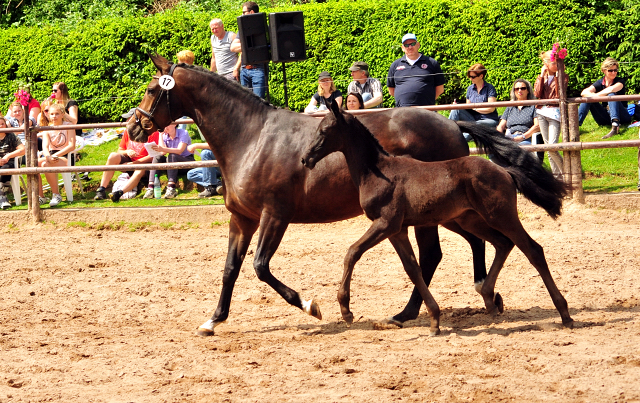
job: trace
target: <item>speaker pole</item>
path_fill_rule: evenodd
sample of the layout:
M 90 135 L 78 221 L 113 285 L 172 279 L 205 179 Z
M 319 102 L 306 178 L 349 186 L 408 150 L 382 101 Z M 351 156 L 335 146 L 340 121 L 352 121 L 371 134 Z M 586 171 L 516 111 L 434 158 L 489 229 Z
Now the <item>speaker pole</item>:
M 287 84 L 286 73 L 285 62 L 282 62 L 283 80 L 284 88 L 284 92 L 285 106 L 287 110 L 289 109 L 288 100 Z

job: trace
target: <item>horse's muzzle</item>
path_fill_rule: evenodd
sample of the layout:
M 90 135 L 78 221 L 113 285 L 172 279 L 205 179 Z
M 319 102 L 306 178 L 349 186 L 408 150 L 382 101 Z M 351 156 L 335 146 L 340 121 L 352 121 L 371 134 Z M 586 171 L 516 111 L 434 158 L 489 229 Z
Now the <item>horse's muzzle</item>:
M 315 159 L 309 156 L 302 158 L 302 164 L 307 168 L 312 169 L 315 167 L 316 163 Z

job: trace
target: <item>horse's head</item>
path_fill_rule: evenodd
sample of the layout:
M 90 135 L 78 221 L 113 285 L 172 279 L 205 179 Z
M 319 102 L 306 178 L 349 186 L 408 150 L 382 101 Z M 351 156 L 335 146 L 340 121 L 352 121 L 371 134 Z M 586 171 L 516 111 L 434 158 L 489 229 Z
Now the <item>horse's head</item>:
M 160 55 L 150 55 L 152 61 L 158 70 L 156 74 L 148 85 L 144 96 L 140 104 L 135 110 L 134 114 L 129 120 L 126 127 L 131 140 L 138 142 L 146 142 L 149 136 L 156 131 L 163 131 L 174 119 L 178 119 L 182 116 L 177 97 L 171 95 L 175 93 L 176 80 L 173 76 L 177 66 Z
M 344 129 L 348 127 L 348 120 L 354 117 L 341 111 L 337 104 L 334 101 L 330 106 L 330 112 L 321 121 L 315 135 L 306 151 L 302 159 L 302 163 L 309 169 L 313 169 L 317 163 L 330 153 L 341 150 L 343 146 L 343 137 L 341 134 Z

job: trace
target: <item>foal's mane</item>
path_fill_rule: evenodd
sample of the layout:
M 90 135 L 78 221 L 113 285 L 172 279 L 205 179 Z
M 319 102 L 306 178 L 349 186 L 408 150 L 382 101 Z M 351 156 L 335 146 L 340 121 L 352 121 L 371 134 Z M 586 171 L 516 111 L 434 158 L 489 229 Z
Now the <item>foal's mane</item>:
M 373 154 L 374 150 L 381 153 L 386 156 L 391 156 L 382 146 L 378 140 L 363 123 L 358 120 L 354 115 L 340 111 L 343 115 L 348 126 L 353 130 L 357 130 L 359 135 L 371 142 L 373 148 L 370 149 L 369 153 Z
M 221 96 L 225 98 L 228 94 L 232 94 L 241 98 L 242 102 L 249 102 L 258 105 L 266 106 L 276 110 L 277 108 L 249 90 L 243 87 L 238 83 L 227 79 L 214 72 L 212 72 L 200 66 L 186 64 L 184 63 L 180 63 L 176 66 L 205 75 L 212 80 L 213 80 L 223 93 Z

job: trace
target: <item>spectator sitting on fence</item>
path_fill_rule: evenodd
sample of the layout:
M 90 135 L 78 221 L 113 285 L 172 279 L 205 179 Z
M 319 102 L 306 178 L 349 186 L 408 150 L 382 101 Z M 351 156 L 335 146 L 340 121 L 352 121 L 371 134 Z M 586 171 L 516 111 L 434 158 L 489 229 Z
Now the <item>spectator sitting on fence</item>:
M 37 166 L 44 167 L 67 166 L 67 154 L 75 150 L 76 136 L 74 130 L 58 130 L 43 131 L 43 157 L 39 158 Z M 62 200 L 60 193 L 59 195 L 58 173 L 45 173 L 45 176 L 50 186 L 52 193 L 52 197 L 49 203 L 50 207 L 56 207 Z M 60 126 L 64 124 L 63 118 L 65 113 L 63 107 L 59 104 L 53 104 L 48 107 L 49 113 L 49 121 L 52 126 Z M 41 178 L 39 175 L 40 180 L 39 199 L 39 204 L 44 204 L 49 201 L 44 195 Z
M 152 162 L 152 157 L 148 155 L 148 152 L 143 143 L 141 143 L 130 140 L 127 130 L 125 130 L 116 152 L 110 153 L 107 159 L 106 165 L 132 165 Z M 146 171 L 144 170 L 126 171 L 130 178 L 121 190 L 131 191 L 136 188 L 142 179 L 142 183 L 146 183 L 145 178 Z M 106 190 L 114 174 L 114 171 L 105 171 L 102 175 L 100 185 L 96 192 L 94 200 L 102 200 L 106 198 Z M 158 143 L 159 133 L 155 132 L 149 137 L 148 141 Z M 136 108 L 132 108 L 130 111 L 122 115 L 123 119 L 128 120 L 133 114 Z M 111 194 L 118 194 L 116 191 Z M 124 195 L 124 191 L 120 195 Z
M 364 108 L 373 108 L 379 106 L 383 100 L 381 85 L 379 80 L 370 77 L 368 71 L 368 64 L 365 62 L 358 61 L 353 63 L 349 69 L 353 80 L 349 85 L 347 91 L 349 93 L 357 93 L 361 95 L 364 102 Z
M 15 157 L 19 157 L 25 155 L 25 147 L 14 133 L 0 133 L 0 169 L 7 169 L 20 168 L 14 165 Z M 4 209 L 11 206 L 6 197 L 6 192 L 10 185 L 11 175 L 0 175 L 0 208 Z M 5 118 L 0 117 L 0 129 L 9 127 Z M 20 195 L 15 195 L 16 197 L 20 197 Z
M 164 154 L 153 157 L 153 163 L 162 163 L 166 162 L 171 163 L 180 162 L 195 161 L 194 155 L 186 147 L 191 144 L 191 139 L 186 130 L 177 129 L 175 123 L 170 124 L 161 135 L 159 145 L 151 147 L 154 151 L 159 152 Z M 179 175 L 186 175 L 189 169 L 167 169 L 168 182 L 164 198 L 169 199 L 174 198 L 177 194 L 176 184 Z M 154 198 L 154 178 L 157 171 L 152 169 L 149 176 L 149 186 L 143 198 Z
M 346 99 L 345 104 L 347 110 L 353 110 L 364 109 L 364 101 L 362 96 L 358 93 L 352 93 L 354 92 L 350 93 L 349 93 Z
M 534 86 L 534 96 L 539 99 L 558 99 L 559 95 L 559 86 L 557 76 L 557 66 L 556 62 L 551 60 L 552 50 L 540 53 L 543 64 L 540 74 L 536 79 Z M 541 133 L 545 144 L 554 144 L 558 142 L 560 131 L 560 111 L 557 105 L 537 106 L 537 115 Z M 558 180 L 563 180 L 563 159 L 558 151 L 548 151 L 549 161 L 553 174 Z M 565 74 L 565 81 L 563 85 L 567 84 L 567 77 Z
M 330 103 L 337 102 L 338 107 L 342 107 L 342 95 L 341 91 L 337 90 L 334 82 L 329 72 L 324 71 L 319 74 L 318 83 L 318 90 L 312 97 L 308 105 L 305 109 L 305 113 L 313 113 L 320 110 L 328 110 Z
M 597 102 L 587 103 L 581 103 L 578 110 L 579 120 L 581 126 L 590 110 L 594 119 L 598 125 L 612 127 L 609 133 L 602 137 L 603 140 L 619 134 L 619 124 L 631 124 L 632 116 L 628 113 L 627 106 L 627 101 L 611 101 L 601 103 Z M 619 76 L 619 66 L 617 61 L 611 57 L 607 57 L 601 65 L 601 70 L 604 76 L 582 91 L 581 96 L 585 97 L 625 95 L 627 91 L 626 83 L 626 79 Z
M 542 143 L 535 106 L 531 105 L 523 105 L 519 106 L 510 106 L 506 108 L 496 129 L 500 132 L 505 133 L 505 136 L 512 139 L 522 145 L 538 144 L 537 136 L 540 136 L 540 143 Z M 510 97 L 511 101 L 521 101 L 534 99 L 532 88 L 530 83 L 524 79 L 517 79 L 512 86 Z M 537 153 L 540 160 L 544 159 L 544 153 Z
M 485 81 L 487 71 L 484 65 L 477 63 L 470 67 L 466 74 L 472 84 L 467 88 L 466 95 L 466 103 L 474 103 L 497 102 L 497 93 L 493 85 Z M 492 127 L 496 127 L 499 117 L 494 106 L 485 108 L 465 109 L 456 109 L 450 111 L 449 119 L 461 121 L 469 121 L 486 126 Z M 464 132 L 465 140 L 471 141 L 471 136 Z
M 187 179 L 204 187 L 204 190 L 197 195 L 201 198 L 210 197 L 216 195 L 222 195 L 223 191 L 221 178 L 221 174 L 218 168 L 214 167 L 203 167 L 191 169 L 187 172 Z M 201 160 L 204 161 L 214 160 L 216 159 L 207 143 L 195 143 L 187 146 L 188 151 L 193 154 L 197 148 L 201 150 Z

